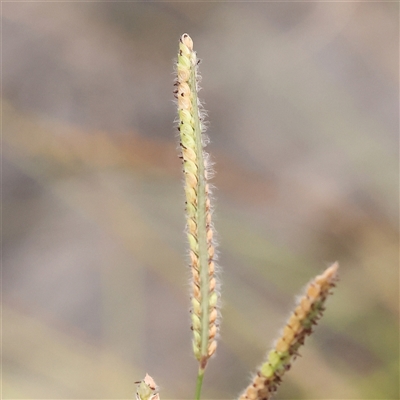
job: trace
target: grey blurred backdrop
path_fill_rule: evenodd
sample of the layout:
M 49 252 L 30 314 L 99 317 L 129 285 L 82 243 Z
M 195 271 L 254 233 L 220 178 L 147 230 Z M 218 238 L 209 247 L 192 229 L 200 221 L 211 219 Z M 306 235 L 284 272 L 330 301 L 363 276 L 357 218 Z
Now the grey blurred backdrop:
M 222 313 L 221 336 L 216 356 L 209 364 L 204 383 L 203 399 L 234 399 L 247 384 L 252 371 L 260 364 L 304 285 L 331 262 L 339 260 L 341 280 L 323 318 L 280 388 L 276 399 L 398 399 L 399 332 L 398 327 L 398 182 L 399 4 L 395 2 L 282 3 L 164 2 L 2 2 L 3 287 L 3 361 L 2 395 L 4 399 L 132 399 L 136 382 L 148 371 L 161 387 L 161 399 L 192 399 L 197 366 L 191 352 L 191 342 L 183 192 L 173 98 L 174 64 L 180 35 L 186 31 L 193 37 L 203 78 L 201 96 L 208 111 L 210 144 L 208 149 L 215 164 L 215 226 L 218 233 L 222 284 Z

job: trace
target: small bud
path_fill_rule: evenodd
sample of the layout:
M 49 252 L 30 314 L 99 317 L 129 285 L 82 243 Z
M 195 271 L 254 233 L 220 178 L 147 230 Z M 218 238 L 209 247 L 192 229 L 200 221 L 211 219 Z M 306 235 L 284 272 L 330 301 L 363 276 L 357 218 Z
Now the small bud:
M 193 42 L 189 35 L 185 33 L 181 37 L 181 42 L 185 45 L 186 45 L 189 50 L 192 51 L 193 49 Z

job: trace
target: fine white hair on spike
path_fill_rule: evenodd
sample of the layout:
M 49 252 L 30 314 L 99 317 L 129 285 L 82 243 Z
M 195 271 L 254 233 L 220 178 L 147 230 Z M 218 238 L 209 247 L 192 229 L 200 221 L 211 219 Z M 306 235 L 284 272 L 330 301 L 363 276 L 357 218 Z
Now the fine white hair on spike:
M 208 180 L 212 174 L 211 163 L 208 155 L 203 148 L 210 142 L 206 133 L 207 126 L 205 119 L 207 114 L 204 110 L 201 102 L 198 97 L 200 76 L 198 70 L 198 59 L 193 47 L 193 42 L 188 34 L 183 34 L 180 39 L 178 54 L 176 88 L 174 92 L 178 109 L 178 127 L 180 138 L 181 157 L 183 162 L 185 184 L 187 225 L 186 229 L 189 245 L 189 252 L 191 264 L 191 285 L 192 293 L 191 297 L 192 307 L 191 312 L 193 336 L 193 349 L 195 356 L 200 361 L 200 369 L 204 369 L 209 358 L 214 354 L 217 344 L 215 339 L 218 334 L 219 308 L 219 282 L 215 274 L 216 246 L 214 228 L 211 219 L 212 215 L 211 192 Z
M 272 397 L 281 381 L 285 372 L 289 370 L 293 361 L 299 354 L 299 349 L 304 343 L 305 338 L 313 332 L 313 326 L 316 325 L 324 310 L 324 304 L 327 298 L 331 293 L 330 291 L 335 285 L 337 278 L 338 263 L 334 263 L 331 267 L 327 268 L 322 274 L 315 277 L 307 286 L 302 295 L 297 301 L 297 305 L 290 315 L 278 338 L 274 343 L 272 348 L 268 353 L 266 360 L 259 368 L 257 373 L 250 384 L 240 396 L 238 400 L 261 399 L 269 400 Z

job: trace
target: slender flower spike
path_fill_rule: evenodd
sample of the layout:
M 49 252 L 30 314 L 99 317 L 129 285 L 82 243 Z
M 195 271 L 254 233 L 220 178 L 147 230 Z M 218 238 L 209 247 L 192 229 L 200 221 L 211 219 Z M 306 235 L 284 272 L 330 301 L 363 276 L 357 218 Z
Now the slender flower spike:
M 147 374 L 146 374 L 145 378 L 142 381 L 136 382 L 137 384 L 136 400 L 160 400 L 159 394 L 155 391 L 157 391 L 157 387 L 152 377 Z
M 215 253 L 213 239 L 213 227 L 211 223 L 210 189 L 206 179 L 209 173 L 208 156 L 204 150 L 207 140 L 204 132 L 203 113 L 198 97 L 198 62 L 196 54 L 193 50 L 193 42 L 188 34 L 183 34 L 180 39 L 177 66 L 177 74 L 175 95 L 177 99 L 179 123 L 180 141 L 185 181 L 187 232 L 190 250 L 190 264 L 192 276 L 192 309 L 193 351 L 200 364 L 200 369 L 204 370 L 208 360 L 214 353 L 216 349 L 216 335 L 218 331 L 218 284 L 215 277 Z
M 285 371 L 289 370 L 292 362 L 298 354 L 299 347 L 304 343 L 305 337 L 312 333 L 312 327 L 321 316 L 324 310 L 324 303 L 331 290 L 335 285 L 337 278 L 338 263 L 336 262 L 324 271 L 324 273 L 316 277 L 307 287 L 305 293 L 298 303 L 294 311 L 290 316 L 280 338 L 276 342 L 274 348 L 268 353 L 267 360 L 264 362 L 251 383 L 239 398 L 239 400 L 269 400 L 276 390 Z

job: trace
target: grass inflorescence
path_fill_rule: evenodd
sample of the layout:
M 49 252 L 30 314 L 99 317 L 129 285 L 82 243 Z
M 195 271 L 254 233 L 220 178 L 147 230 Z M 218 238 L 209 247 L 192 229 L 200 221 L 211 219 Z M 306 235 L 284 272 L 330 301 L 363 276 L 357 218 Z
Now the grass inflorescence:
M 191 314 L 193 337 L 193 352 L 199 364 L 195 395 L 195 400 L 200 400 L 204 372 L 209 359 L 215 353 L 217 345 L 216 339 L 219 327 L 219 283 L 216 277 L 214 230 L 211 219 L 210 187 L 208 180 L 210 173 L 209 157 L 204 149 L 208 141 L 205 131 L 204 112 L 198 97 L 199 86 L 198 59 L 193 47 L 193 41 L 187 33 L 180 37 L 178 57 L 176 67 L 175 95 L 178 109 L 178 126 L 184 177 L 184 186 L 186 198 L 186 228 L 189 247 L 191 278 Z M 324 311 L 325 302 L 337 280 L 338 263 L 336 262 L 311 281 L 300 299 L 277 340 L 249 385 L 237 400 L 269 400 L 276 391 L 285 372 L 289 370 L 292 362 L 299 354 L 299 348 L 304 344 L 305 338 L 313 332 L 313 327 Z M 160 400 L 154 380 L 147 375 L 138 385 L 136 396 L 137 400 Z
M 298 349 L 304 344 L 305 338 L 313 332 L 312 327 L 317 324 L 317 320 L 322 316 L 326 299 L 337 280 L 337 271 L 339 266 L 337 262 L 326 269 L 323 274 L 317 276 L 309 283 L 304 294 L 300 299 L 295 309 L 290 316 L 283 330 L 281 335 L 276 342 L 274 347 L 268 354 L 267 359 L 262 365 L 250 384 L 239 398 L 239 400 L 268 400 L 275 392 L 282 379 L 283 374 L 290 369 L 291 363 L 298 354 Z
M 217 345 L 216 338 L 218 327 L 217 323 L 218 315 L 218 299 L 217 282 L 215 276 L 215 247 L 213 241 L 213 227 L 211 221 L 210 188 L 208 183 L 209 167 L 208 156 L 204 150 L 207 140 L 205 135 L 202 109 L 198 97 L 198 62 L 196 53 L 193 49 L 193 40 L 185 33 L 180 39 L 177 65 L 176 94 L 178 109 L 181 152 L 185 181 L 187 230 L 190 252 L 190 263 L 192 274 L 192 310 L 193 349 L 195 356 L 200 361 L 200 368 L 204 370 L 208 360 L 214 353 Z

